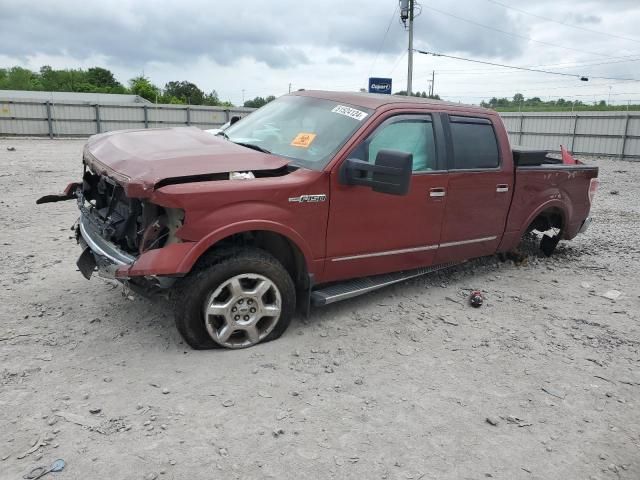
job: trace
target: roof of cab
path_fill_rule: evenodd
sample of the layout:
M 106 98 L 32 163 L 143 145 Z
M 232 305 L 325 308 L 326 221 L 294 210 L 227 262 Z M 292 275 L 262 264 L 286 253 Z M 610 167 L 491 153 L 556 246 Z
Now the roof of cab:
M 467 111 L 487 113 L 495 113 L 492 111 L 481 107 L 420 97 L 356 92 L 345 92 L 312 90 L 306 90 L 302 91 L 292 92 L 292 95 L 306 96 L 330 100 L 340 102 L 371 109 L 376 109 L 382 106 L 391 105 L 395 104 L 401 106 L 407 104 L 416 104 L 416 103 L 441 107 L 450 107 Z

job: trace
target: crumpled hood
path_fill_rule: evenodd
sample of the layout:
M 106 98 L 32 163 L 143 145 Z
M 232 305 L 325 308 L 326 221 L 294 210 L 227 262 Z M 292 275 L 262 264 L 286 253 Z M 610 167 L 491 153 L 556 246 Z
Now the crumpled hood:
M 174 127 L 168 128 L 117 131 L 92 136 L 85 147 L 85 162 L 97 173 L 104 173 L 122 183 L 129 196 L 148 196 L 158 182 L 169 179 L 204 176 L 235 171 L 254 171 L 279 169 L 290 162 L 282 157 L 263 153 L 243 147 L 194 127 Z

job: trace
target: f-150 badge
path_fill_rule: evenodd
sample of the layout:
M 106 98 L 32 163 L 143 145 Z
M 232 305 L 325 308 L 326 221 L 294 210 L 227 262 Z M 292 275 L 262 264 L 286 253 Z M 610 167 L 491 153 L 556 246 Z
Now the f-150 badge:
M 296 197 L 291 197 L 287 200 L 290 202 L 297 203 L 313 203 L 322 202 L 326 201 L 326 194 L 313 194 L 311 195 L 303 195 Z

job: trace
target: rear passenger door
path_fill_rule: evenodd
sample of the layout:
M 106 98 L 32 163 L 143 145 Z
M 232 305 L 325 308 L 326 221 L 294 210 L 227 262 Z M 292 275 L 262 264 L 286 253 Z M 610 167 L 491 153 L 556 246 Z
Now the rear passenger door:
M 446 115 L 444 121 L 445 134 L 447 138 L 449 176 L 444 219 L 436 263 L 442 263 L 493 254 L 497 249 L 503 234 L 510 204 L 513 187 L 512 183 L 513 179 L 512 163 L 502 157 L 495 129 L 490 119 L 480 116 L 460 116 Z

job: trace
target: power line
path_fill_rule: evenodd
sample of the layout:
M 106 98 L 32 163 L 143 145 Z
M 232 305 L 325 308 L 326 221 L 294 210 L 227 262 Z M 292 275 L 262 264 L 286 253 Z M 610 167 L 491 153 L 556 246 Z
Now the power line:
M 503 3 L 496 0 L 485 0 L 491 3 L 501 6 L 504 8 L 508 9 L 543 20 L 555 23 L 572 28 L 588 32 L 610 37 L 629 41 L 637 43 L 640 43 L 640 40 L 632 38 L 600 31 L 594 30 L 554 19 L 526 11 Z
M 379 48 L 377 52 L 373 62 L 369 70 L 369 74 L 368 76 L 370 77 L 379 55 L 383 48 L 388 34 L 391 26 L 396 15 L 396 13 L 399 7 L 399 2 L 395 7 L 386 30 Z
M 405 55 L 407 55 L 407 50 L 403 50 L 402 54 L 399 56 L 390 73 L 389 75 L 390 77 L 403 59 L 404 59 Z
M 496 66 L 504 68 L 542 73 L 554 75 L 578 78 L 583 81 L 587 81 L 591 78 L 596 79 L 601 79 L 625 81 L 631 81 L 635 82 L 640 81 L 640 79 L 630 78 L 622 78 L 598 76 L 592 76 L 588 78 L 585 76 L 563 72 L 559 72 L 515 66 L 496 63 L 479 60 L 470 59 L 461 57 L 426 51 L 416 49 L 415 51 L 422 54 L 442 57 L 475 63 Z
M 460 93 L 469 94 L 475 94 L 479 95 L 490 94 L 496 95 L 497 94 L 503 94 L 507 91 L 516 91 L 516 93 L 541 93 L 541 89 L 533 88 L 527 88 L 523 89 L 519 88 L 515 88 L 512 86 L 506 86 L 499 90 L 495 90 L 487 91 L 489 90 L 475 91 L 463 91 Z M 573 87 L 567 86 L 544 88 L 544 91 L 553 90 L 576 89 L 575 84 Z M 601 88 L 609 86 L 607 85 L 602 84 L 598 85 L 588 86 L 584 85 L 581 90 L 582 91 L 588 90 L 592 88 Z M 640 92 L 627 92 L 626 94 L 636 94 L 640 95 Z M 613 95 L 619 95 L 619 93 L 610 93 Z M 585 93 L 585 95 L 590 95 L 589 93 Z M 448 94 L 445 91 L 444 94 Z
M 448 58 L 482 64 L 496 66 L 513 69 L 543 73 L 563 76 L 567 76 L 581 79 L 586 78 L 576 74 L 571 74 L 563 72 L 556 72 L 545 70 L 527 68 L 525 67 L 513 66 L 496 63 L 479 60 L 470 59 L 461 57 L 426 51 L 416 49 L 415 51 L 422 54 L 428 55 Z
M 599 62 L 595 63 L 589 62 L 585 63 L 581 62 L 550 64 L 525 65 L 521 67 L 529 68 L 550 67 L 555 67 L 558 69 L 567 69 L 586 66 L 596 66 L 614 64 L 632 62 L 640 61 L 640 57 L 636 55 L 630 55 L 624 60 L 618 60 L 607 62 Z M 471 74 L 494 74 L 498 73 L 507 74 L 507 73 L 511 74 L 515 72 L 496 72 L 492 69 L 482 70 L 470 70 L 466 69 L 462 70 L 439 70 L 440 73 L 445 74 L 458 74 L 462 75 Z
M 560 85 L 568 86 L 568 88 L 577 88 L 575 78 L 558 78 L 552 79 L 544 76 L 545 81 L 530 81 L 526 78 L 526 85 L 541 85 L 546 86 L 540 88 L 553 87 Z M 610 80 L 594 79 L 588 76 L 589 82 L 580 83 L 579 88 L 586 88 L 595 87 L 601 85 L 616 85 L 627 84 L 629 83 L 617 80 Z M 513 85 L 515 80 L 512 78 L 500 78 L 496 79 L 491 79 L 491 87 L 496 87 L 509 86 Z M 474 80 L 471 79 L 463 79 L 459 78 L 443 80 L 447 85 L 467 85 Z M 423 81 L 428 79 L 431 76 L 426 73 L 417 78 Z M 518 75 L 528 75 L 528 72 L 512 72 Z M 446 75 L 439 75 L 442 77 L 446 77 Z
M 561 99 L 579 98 L 589 98 L 589 97 L 593 98 L 607 96 L 610 94 L 607 92 L 599 92 L 601 93 L 589 94 L 577 94 L 560 96 L 558 95 L 539 95 L 538 98 L 553 98 Z M 481 95 L 465 94 L 467 95 L 445 94 L 441 94 L 442 97 L 457 98 L 488 98 Z M 611 94 L 612 96 L 627 95 L 640 95 L 636 92 L 629 92 L 631 93 Z M 619 99 L 616 101 L 635 100 L 636 98 L 640 99 L 640 97 L 630 98 Z M 521 93 L 520 91 L 515 93 Z
M 450 17 L 487 29 L 492 30 L 507 35 L 552 47 L 598 56 L 609 58 L 624 58 L 622 57 L 617 57 L 595 52 L 592 52 L 574 48 L 534 39 L 530 37 L 512 32 L 506 31 L 455 15 L 430 6 L 426 6 L 424 7 L 441 14 Z

